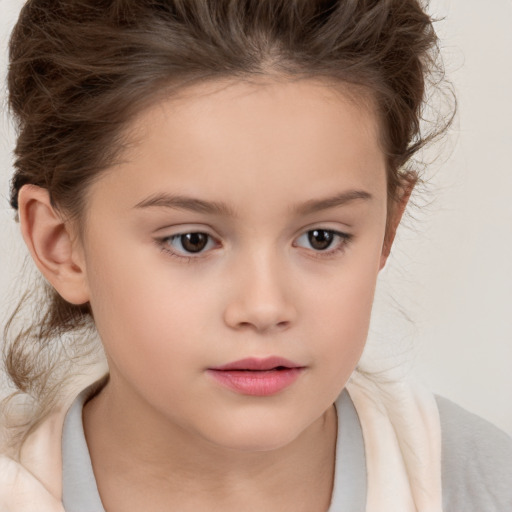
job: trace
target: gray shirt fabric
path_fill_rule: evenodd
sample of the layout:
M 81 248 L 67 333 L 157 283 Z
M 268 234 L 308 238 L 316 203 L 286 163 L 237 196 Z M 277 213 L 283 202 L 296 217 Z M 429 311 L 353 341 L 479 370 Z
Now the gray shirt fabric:
M 81 392 L 74 401 L 67 413 L 64 421 L 62 439 L 63 479 L 63 505 L 66 512 L 105 512 L 97 488 L 91 461 L 85 437 L 82 420 L 82 409 L 85 402 L 94 395 L 99 386 L 95 383 Z
M 442 443 L 443 509 L 447 512 L 512 512 L 512 438 L 495 426 L 442 397 L 436 397 L 441 419 Z
M 436 397 L 440 413 L 442 433 L 442 462 L 443 506 L 444 512 L 512 512 L 512 438 L 486 421 L 468 412 L 444 398 Z M 348 393 L 344 391 L 336 402 L 338 421 L 338 432 L 333 494 L 329 512 L 364 512 L 366 504 L 366 472 L 363 437 L 358 417 Z M 63 504 L 66 512 L 105 512 L 100 499 L 84 434 L 82 420 L 82 410 L 84 403 L 101 388 L 96 384 L 86 389 L 76 398 L 65 418 L 62 441 L 63 471 Z

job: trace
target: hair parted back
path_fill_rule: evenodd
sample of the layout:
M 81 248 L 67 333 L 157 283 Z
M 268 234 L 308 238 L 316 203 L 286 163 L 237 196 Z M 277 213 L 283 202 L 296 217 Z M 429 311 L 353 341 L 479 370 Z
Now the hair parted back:
M 415 179 L 405 166 L 419 149 L 446 129 L 452 117 L 436 124 L 425 135 L 420 125 L 427 84 L 443 77 L 434 25 L 419 0 L 31 0 L 24 5 L 10 41 L 10 65 L 8 75 L 9 103 L 18 131 L 10 204 L 17 210 L 18 190 L 26 183 L 47 188 L 53 205 L 71 218 L 79 221 L 86 205 L 86 191 L 95 178 L 119 158 L 125 145 L 123 131 L 134 116 L 159 98 L 196 83 L 225 79 L 246 80 L 257 77 L 322 78 L 336 85 L 349 85 L 370 95 L 379 115 L 381 143 L 387 159 L 388 197 L 392 200 L 404 179 Z M 89 307 L 67 304 L 47 285 L 45 303 L 33 325 L 11 336 L 12 322 L 6 328 L 6 369 L 17 389 L 45 402 L 56 385 L 47 385 L 51 367 L 44 349 L 71 330 L 91 325 Z

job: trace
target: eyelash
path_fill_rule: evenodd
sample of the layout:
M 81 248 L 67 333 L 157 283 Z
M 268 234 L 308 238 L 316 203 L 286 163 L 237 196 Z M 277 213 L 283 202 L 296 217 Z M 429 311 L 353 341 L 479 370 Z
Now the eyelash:
M 301 237 L 313 231 L 320 231 L 327 232 L 341 239 L 335 249 L 329 250 L 313 250 L 312 258 L 327 259 L 336 257 L 339 254 L 344 252 L 349 244 L 353 239 L 353 235 L 335 230 L 322 228 L 314 228 L 307 231 L 301 235 Z M 161 251 L 183 263 L 191 263 L 201 258 L 203 253 L 202 252 L 194 253 L 198 256 L 186 256 L 170 249 L 169 248 L 169 242 L 182 236 L 188 234 L 193 234 L 198 233 L 206 235 L 209 239 L 213 239 L 213 237 L 207 233 L 196 231 L 192 231 L 188 232 L 184 232 L 161 238 L 155 239 Z

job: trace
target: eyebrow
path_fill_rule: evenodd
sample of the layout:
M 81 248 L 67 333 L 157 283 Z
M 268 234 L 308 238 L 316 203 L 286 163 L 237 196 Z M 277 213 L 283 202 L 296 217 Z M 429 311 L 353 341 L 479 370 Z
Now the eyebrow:
M 176 195 L 163 193 L 159 193 L 151 196 L 135 205 L 135 208 L 162 207 L 173 209 L 189 210 L 195 212 L 220 215 L 234 217 L 238 215 L 226 204 L 221 202 L 203 200 L 182 195 Z
M 164 193 L 160 193 L 151 196 L 136 204 L 134 208 L 163 207 L 173 209 L 186 210 L 201 213 L 221 215 L 236 218 L 237 216 L 236 212 L 225 203 L 214 201 L 209 201 L 182 195 L 177 195 Z M 372 200 L 372 194 L 362 190 L 349 190 L 330 197 L 319 199 L 312 199 L 291 208 L 292 213 L 300 215 L 306 215 L 344 205 L 357 200 Z
M 340 193 L 334 196 L 321 199 L 315 199 L 309 200 L 293 208 L 292 211 L 297 214 L 305 215 L 317 212 L 344 205 L 357 200 L 364 200 L 368 201 L 372 199 L 372 195 L 366 191 L 360 190 L 351 190 Z

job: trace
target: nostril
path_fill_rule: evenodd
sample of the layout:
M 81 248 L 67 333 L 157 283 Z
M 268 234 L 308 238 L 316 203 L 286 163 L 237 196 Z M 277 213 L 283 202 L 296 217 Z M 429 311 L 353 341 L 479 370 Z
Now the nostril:
M 251 302 L 250 297 L 243 300 L 234 300 L 227 305 L 222 317 L 229 327 L 244 331 L 252 329 L 263 334 L 264 333 L 288 330 L 296 317 L 296 310 L 289 304 L 275 304 L 270 302 L 254 301 Z

